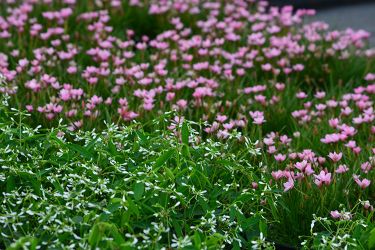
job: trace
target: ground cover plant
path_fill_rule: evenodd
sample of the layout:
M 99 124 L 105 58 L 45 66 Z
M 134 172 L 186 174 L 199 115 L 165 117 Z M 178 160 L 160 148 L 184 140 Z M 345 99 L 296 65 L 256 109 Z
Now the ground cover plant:
M 188 142 L 197 136 L 197 132 L 187 123 L 181 124 L 182 141 L 165 128 L 152 133 L 147 133 L 136 124 L 126 127 L 120 128 L 112 124 L 100 133 L 94 131 L 78 133 L 71 133 L 65 125 L 47 131 L 40 128 L 31 128 L 22 123 L 27 114 L 2 110 L 1 131 L 2 146 L 0 152 L 2 160 L 1 187 L 3 194 L 0 212 L 2 247 L 35 249 L 39 247 L 53 249 L 68 248 L 72 249 L 96 247 L 103 249 L 161 248 L 167 246 L 174 248 L 197 249 L 205 248 L 216 249 L 226 245 L 232 245 L 238 248 L 265 244 L 259 237 L 260 233 L 266 234 L 266 224 L 260 201 L 263 197 L 273 197 L 272 193 L 268 185 L 262 192 L 251 187 L 248 183 L 257 179 L 257 170 L 247 160 L 259 154 L 252 143 L 245 137 L 241 154 L 233 144 L 239 141 L 235 136 L 224 143 L 209 140 L 195 145 Z M 154 122 L 156 128 L 162 128 L 166 116 Z
M 361 30 L 334 30 L 324 23 L 308 21 L 314 10 L 295 10 L 290 6 L 272 7 L 265 1 L 240 0 L 222 1 L 178 0 L 164 1 L 8 0 L 0 2 L 0 29 L 1 161 L 1 225 L 0 246 L 14 248 L 20 247 L 51 248 L 183 248 L 190 249 L 230 247 L 237 248 L 270 248 L 282 246 L 328 249 L 370 249 L 375 247 L 374 210 L 375 191 L 374 182 L 374 138 L 375 50 L 367 45 L 368 32 Z

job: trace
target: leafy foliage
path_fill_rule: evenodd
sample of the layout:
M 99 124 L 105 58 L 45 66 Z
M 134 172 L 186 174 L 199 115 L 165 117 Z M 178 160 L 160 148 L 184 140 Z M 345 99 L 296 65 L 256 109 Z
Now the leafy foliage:
M 199 143 L 192 142 L 198 132 L 192 128 L 197 124 L 185 122 L 181 125 L 182 141 L 175 135 L 167 130 L 156 130 L 152 133 L 145 132 L 140 125 L 135 123 L 127 127 L 117 127 L 109 124 L 100 134 L 94 131 L 74 133 L 61 126 L 51 130 L 29 128 L 21 121 L 26 114 L 15 110 L 11 112 L 2 109 L 0 154 L 1 160 L 1 170 L 0 186 L 2 203 L 0 207 L 1 245 L 13 249 L 18 249 L 22 246 L 32 249 L 37 247 L 50 248 L 81 248 L 98 247 L 102 249 L 159 248 L 166 247 L 190 249 L 216 249 L 229 244 L 236 248 L 249 247 L 260 232 L 267 233 L 260 203 L 261 196 L 272 195 L 267 184 L 260 190 L 253 189 L 247 184 L 260 177 L 256 167 L 250 164 L 249 160 L 256 158 L 257 153 L 247 138 L 241 137 L 242 143 L 235 137 L 224 143 L 209 140 Z M 241 143 L 245 150 L 239 155 L 231 143 Z M 158 121 L 154 122 L 155 129 L 163 125 Z

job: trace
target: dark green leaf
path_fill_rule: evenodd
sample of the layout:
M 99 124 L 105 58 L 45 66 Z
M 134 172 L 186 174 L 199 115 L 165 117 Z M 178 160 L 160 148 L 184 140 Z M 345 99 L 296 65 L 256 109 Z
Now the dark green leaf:
M 144 192 L 144 183 L 140 182 L 139 182 L 135 184 L 134 187 L 134 198 L 137 200 L 141 199 Z
M 7 179 L 6 186 L 6 188 L 7 192 L 11 192 L 11 191 L 15 190 L 16 187 L 15 178 L 13 175 L 9 175 Z
M 173 155 L 175 151 L 174 149 L 170 149 L 170 150 L 164 152 L 155 162 L 154 167 L 156 170 L 165 164 L 169 158 Z
M 368 241 L 368 248 L 371 249 L 375 249 L 375 228 L 371 230 Z
M 187 145 L 189 144 L 189 130 L 188 126 L 186 122 L 184 122 L 182 126 L 181 132 L 182 142 Z
M 77 144 L 66 144 L 67 147 L 72 150 L 78 153 L 79 153 L 84 157 L 88 159 L 91 159 L 93 156 L 93 154 L 85 148 Z

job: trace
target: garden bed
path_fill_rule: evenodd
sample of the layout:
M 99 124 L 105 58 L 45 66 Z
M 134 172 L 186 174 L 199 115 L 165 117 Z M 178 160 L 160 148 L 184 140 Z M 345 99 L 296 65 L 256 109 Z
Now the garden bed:
M 308 17 L 315 15 L 315 10 L 271 7 L 264 1 L 198 1 L 183 0 L 163 1 L 73 0 L 51 1 L 8 1 L 0 2 L 0 248 L 11 249 L 227 249 L 270 249 L 287 247 L 298 249 L 373 249 L 375 245 L 374 213 L 375 187 L 374 135 L 375 51 L 367 44 L 370 34 L 363 30 L 333 30 L 323 21 L 308 22 Z

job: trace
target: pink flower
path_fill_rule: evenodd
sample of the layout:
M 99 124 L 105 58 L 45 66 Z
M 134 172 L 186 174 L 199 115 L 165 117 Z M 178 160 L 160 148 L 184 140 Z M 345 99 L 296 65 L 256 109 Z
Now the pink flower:
M 118 108 L 118 112 L 122 118 L 122 119 L 126 121 L 130 121 L 136 118 L 137 116 L 138 118 L 138 114 L 132 111 L 128 111 L 126 107 L 120 107 L 122 108 Z
M 293 66 L 293 69 L 298 72 L 298 71 L 302 71 L 304 69 L 304 65 L 300 64 L 297 64 Z
M 227 116 L 218 114 L 216 118 L 217 121 L 221 123 L 225 122 L 225 119 L 226 121 L 228 117 Z
M 346 147 L 351 148 L 352 148 L 352 149 L 356 147 L 356 141 L 350 140 L 349 142 L 345 144 Z
M 339 167 L 334 171 L 339 174 L 347 172 L 349 169 L 346 165 L 339 165 Z
M 75 74 L 77 71 L 77 67 L 75 66 L 69 66 L 67 69 L 67 73 L 70 74 Z
M 351 114 L 353 110 L 349 107 L 344 107 L 346 108 L 341 109 L 341 113 L 343 116 L 347 116 Z
M 361 181 L 357 175 L 353 175 L 353 178 L 358 185 L 363 189 L 367 188 L 371 183 L 371 181 L 365 178 L 362 180 Z
M 219 130 L 217 133 L 217 137 L 220 139 L 224 139 L 228 138 L 230 134 L 229 133 L 227 130 Z
M 262 105 L 266 105 L 266 96 L 262 95 L 256 95 L 255 97 L 254 95 L 254 100 L 262 104 Z
M 359 154 L 361 152 L 361 148 L 359 146 L 352 149 L 352 150 L 355 154 Z
M 34 109 L 32 105 L 26 105 L 26 109 L 28 112 L 32 112 Z
M 314 95 L 317 99 L 321 99 L 325 97 L 326 93 L 323 91 L 322 92 L 318 92 Z
M 319 187 L 321 187 L 323 184 L 328 185 L 331 183 L 331 173 L 326 173 L 325 171 L 321 171 L 319 175 L 314 175 L 315 178 L 314 183 Z
M 368 173 L 372 168 L 371 164 L 369 162 L 365 162 L 361 164 L 361 169 L 364 173 Z
M 289 178 L 287 182 L 283 184 L 284 188 L 284 192 L 287 192 L 288 191 L 294 187 L 294 180 L 291 178 Z
M 283 91 L 285 88 L 285 84 L 281 83 L 277 83 L 276 82 L 275 87 L 278 91 Z
M 337 101 L 333 100 L 329 100 L 326 102 L 327 106 L 332 108 L 337 107 L 338 104 Z
M 296 162 L 294 165 L 295 167 L 301 171 L 305 171 L 304 170 L 308 164 L 309 163 L 305 160 L 301 161 L 303 162 Z
M 253 120 L 254 125 L 255 124 L 260 125 L 265 122 L 264 115 L 264 113 L 260 111 L 250 111 L 249 113 Z
M 277 170 L 279 171 L 272 171 L 271 176 L 272 174 L 272 176 L 275 180 L 279 180 L 280 178 L 284 177 L 284 172 L 281 170 Z
M 326 109 L 326 105 L 322 104 L 319 104 L 315 105 L 315 108 L 319 111 L 324 111 Z
M 253 123 L 257 125 L 261 125 L 261 124 L 265 123 L 265 121 L 264 117 L 257 117 L 253 119 Z
M 365 77 L 364 79 L 367 81 L 371 81 L 375 80 L 375 74 L 371 73 L 368 73 Z
M 306 168 L 304 169 L 304 173 L 308 176 L 312 175 L 314 172 L 314 171 L 311 166 L 311 164 L 308 164 Z
M 270 71 L 272 69 L 272 65 L 268 63 L 266 64 L 261 65 L 262 70 L 265 71 Z
M 353 217 L 352 216 L 350 212 L 339 212 L 336 210 L 330 212 L 332 218 L 336 219 L 345 220 L 349 220 Z
M 297 158 L 297 156 L 298 156 L 296 152 L 293 152 L 289 153 L 288 157 L 293 160 Z
M 59 95 L 61 99 L 61 100 L 66 101 L 70 100 L 71 97 L 70 92 L 69 90 L 65 89 L 61 89 Z
M 323 143 L 327 144 L 331 143 L 335 143 L 341 140 L 340 134 L 333 133 L 335 134 L 326 134 L 325 137 L 320 140 Z
M 340 161 L 341 157 L 342 159 L 342 154 L 341 152 L 339 153 L 334 152 L 330 152 L 328 156 L 333 162 L 337 162 Z
M 366 201 L 363 201 L 362 203 L 365 209 L 368 210 L 373 211 L 374 209 L 374 208 L 367 199 Z
M 355 128 L 347 125 L 346 124 L 342 124 L 344 125 L 339 126 L 339 128 L 341 131 L 341 133 L 347 136 L 354 136 L 357 132 Z
M 332 118 L 334 119 L 330 119 L 329 122 L 328 120 L 330 127 L 335 128 L 339 125 L 339 119 L 335 118 Z
M 296 96 L 298 99 L 303 99 L 307 97 L 307 94 L 304 92 L 301 91 L 297 93 Z
M 186 109 L 187 107 L 187 101 L 183 99 L 181 99 L 176 102 L 177 106 L 181 109 Z
M 275 160 L 279 162 L 281 162 L 285 160 L 286 159 L 286 155 L 280 154 L 278 154 L 274 156 Z
M 275 146 L 271 145 L 270 147 L 269 145 L 267 152 L 270 154 L 272 154 L 276 152 L 277 150 Z
M 341 214 L 337 211 L 339 210 L 335 210 L 330 212 L 332 218 L 337 219 L 341 217 Z
M 105 101 L 104 103 L 107 105 L 111 105 L 112 103 L 112 98 L 110 97 L 108 97 Z
M 280 136 L 280 140 L 282 144 L 288 145 L 292 140 L 285 135 L 281 135 L 283 136 Z
M 42 87 L 40 83 L 39 83 L 34 79 L 31 80 L 25 83 L 25 87 L 30 89 L 34 92 L 36 92 L 40 91 L 41 87 Z
M 264 144 L 269 145 L 273 145 L 274 143 L 274 139 L 272 138 L 267 138 L 267 137 L 263 139 Z
M 320 164 L 324 164 L 326 162 L 326 158 L 322 157 L 318 157 L 318 163 Z
M 210 126 L 212 127 L 208 127 L 204 129 L 206 133 L 212 133 L 219 129 L 220 124 L 216 122 L 212 122 L 214 123 Z

